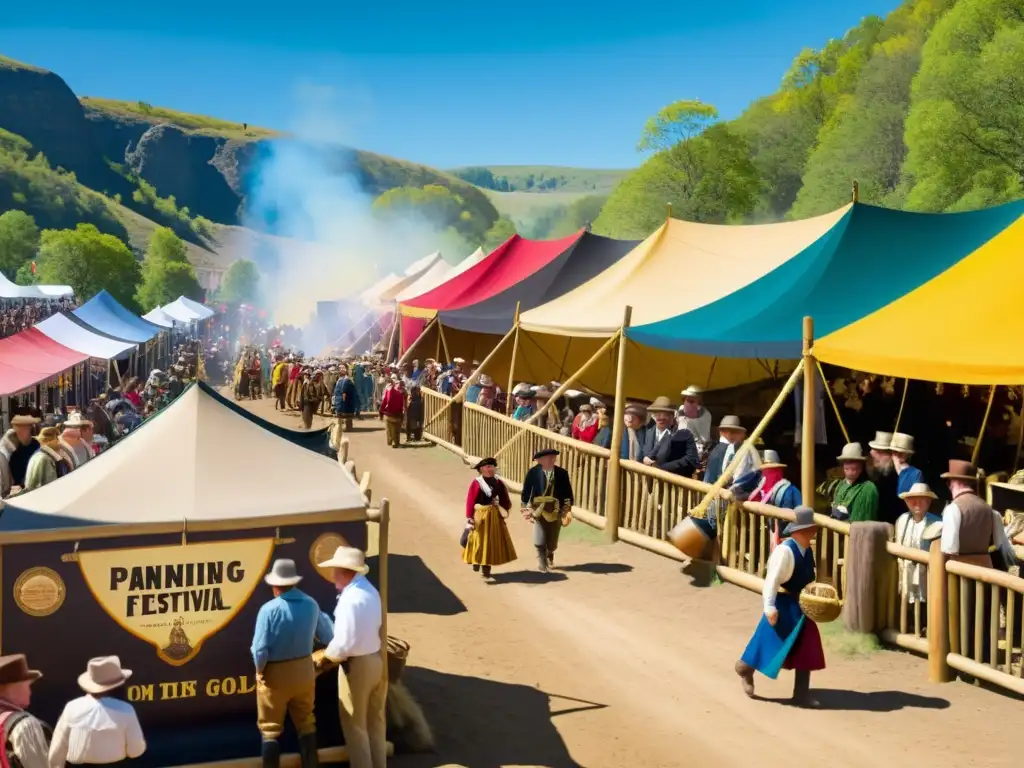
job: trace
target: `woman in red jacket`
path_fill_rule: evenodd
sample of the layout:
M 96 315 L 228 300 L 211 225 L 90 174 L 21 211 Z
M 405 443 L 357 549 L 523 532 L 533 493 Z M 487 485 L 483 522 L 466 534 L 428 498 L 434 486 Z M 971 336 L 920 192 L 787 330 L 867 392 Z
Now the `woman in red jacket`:
M 381 400 L 380 411 L 380 417 L 386 421 L 387 444 L 391 447 L 396 448 L 400 447 L 400 440 L 401 428 L 403 423 L 406 404 L 406 397 L 402 381 L 397 375 L 392 375 L 391 382 L 385 389 Z
M 585 403 L 579 407 L 579 412 L 574 420 L 571 432 L 573 438 L 582 442 L 593 443 L 599 428 L 599 424 L 597 416 L 593 413 L 593 405 Z
M 506 564 L 516 559 L 516 553 L 505 520 L 511 507 L 511 501 L 505 485 L 496 477 L 497 461 L 493 458 L 485 458 L 475 466 L 479 474 L 470 484 L 466 500 L 465 512 L 468 531 L 463 551 L 463 561 L 472 565 L 475 572 L 482 570 L 483 578 L 490 579 L 492 567 Z

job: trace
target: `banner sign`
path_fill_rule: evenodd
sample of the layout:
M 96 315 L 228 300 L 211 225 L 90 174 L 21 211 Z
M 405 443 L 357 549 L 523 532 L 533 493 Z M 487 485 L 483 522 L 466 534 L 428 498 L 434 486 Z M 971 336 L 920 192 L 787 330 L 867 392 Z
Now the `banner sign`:
M 192 544 L 92 551 L 82 551 L 77 556 L 86 584 L 98 604 L 126 631 L 152 645 L 160 659 L 174 666 L 184 665 L 199 653 L 205 641 L 226 626 L 246 603 L 267 571 L 274 548 L 274 538 L 264 538 Z

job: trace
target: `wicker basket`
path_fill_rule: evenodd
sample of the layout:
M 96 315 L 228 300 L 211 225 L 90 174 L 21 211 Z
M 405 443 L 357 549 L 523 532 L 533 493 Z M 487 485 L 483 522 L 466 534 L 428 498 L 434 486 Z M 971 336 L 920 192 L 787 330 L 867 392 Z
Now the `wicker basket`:
M 405 667 L 410 647 L 408 643 L 404 641 L 389 635 L 387 638 L 387 644 L 388 676 L 389 682 L 395 682 L 400 679 Z
M 818 582 L 813 582 L 805 587 L 801 592 L 799 598 L 800 607 L 805 615 L 817 624 L 829 623 L 839 618 L 842 610 L 842 602 L 839 598 L 837 590 L 830 584 Z

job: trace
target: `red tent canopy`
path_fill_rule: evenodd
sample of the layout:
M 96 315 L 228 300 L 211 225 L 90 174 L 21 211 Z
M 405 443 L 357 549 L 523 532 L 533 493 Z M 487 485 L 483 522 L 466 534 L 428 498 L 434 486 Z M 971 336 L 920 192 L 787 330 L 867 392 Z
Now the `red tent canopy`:
M 1 394 L 11 394 L 65 371 L 88 359 L 89 356 L 63 346 L 33 327 L 0 341 L 0 390 Z
M 584 234 L 581 230 L 575 234 L 558 240 L 542 241 L 529 240 L 515 234 L 475 266 L 423 294 L 402 302 L 402 306 L 435 310 L 452 310 L 468 306 L 489 298 L 509 288 L 549 263 L 571 247 Z

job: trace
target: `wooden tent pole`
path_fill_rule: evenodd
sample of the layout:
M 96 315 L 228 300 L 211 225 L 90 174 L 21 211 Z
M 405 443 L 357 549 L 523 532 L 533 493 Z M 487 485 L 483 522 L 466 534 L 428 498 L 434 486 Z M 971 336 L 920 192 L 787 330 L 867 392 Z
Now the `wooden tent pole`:
M 511 329 L 499 342 L 485 358 L 475 371 L 473 371 L 462 387 L 424 426 L 424 432 L 432 425 L 456 403 L 462 402 L 468 389 L 478 380 L 480 374 L 484 372 L 485 366 L 493 360 L 499 350 L 508 339 L 512 337 L 515 329 Z
M 813 318 L 808 316 L 803 318 L 803 347 L 802 351 L 803 373 L 803 401 L 801 463 L 801 491 L 803 503 L 813 508 L 815 499 L 815 468 L 814 464 L 816 441 L 815 419 L 816 403 L 816 370 L 811 352 L 813 346 L 814 334 Z
M 425 337 L 430 328 L 439 323 L 437 314 L 425 328 L 418 338 L 410 345 L 404 354 L 402 354 L 398 361 L 397 365 L 401 366 L 409 360 L 414 350 L 418 347 Z
M 394 344 L 396 332 L 401 319 L 401 316 L 396 313 L 393 316 L 393 321 L 389 336 L 388 346 L 385 355 L 385 360 L 390 361 L 392 348 Z
M 389 523 L 390 517 L 389 502 L 386 498 L 382 498 L 379 506 L 380 514 L 378 534 L 378 591 L 380 596 L 382 612 L 380 632 L 381 646 L 381 654 L 383 661 L 383 674 L 385 682 L 387 681 L 388 657 L 388 597 L 389 575 Z
M 580 369 L 563 383 L 552 395 L 549 402 L 554 402 L 559 398 L 575 383 L 603 356 L 618 342 L 622 330 L 617 330 L 594 354 Z M 536 411 L 525 423 L 530 424 L 534 424 L 538 421 L 541 413 Z
M 436 363 L 441 357 L 441 350 L 442 352 L 441 344 L 441 340 L 440 327 L 436 336 L 435 357 L 434 359 Z
M 610 544 L 618 541 L 618 531 L 621 515 L 621 447 L 624 429 L 625 387 L 626 358 L 628 343 L 625 333 L 631 322 L 632 307 L 626 305 L 619 337 L 611 442 L 609 462 L 606 481 L 605 508 L 605 538 Z
M 990 386 L 990 392 L 987 405 L 979 433 L 973 450 L 971 463 L 977 466 L 977 464 L 984 435 L 986 430 L 996 391 L 996 385 Z
M 1014 475 L 1017 471 L 1022 445 L 1024 445 L 1024 386 L 1022 386 L 1022 402 L 1019 417 L 1019 433 L 1013 465 L 1013 473 Z
M 520 302 L 517 302 L 514 317 L 514 323 L 513 327 L 515 331 L 509 375 L 508 386 L 506 390 L 506 415 L 511 414 L 512 410 L 513 399 L 511 394 L 513 390 L 515 370 L 515 366 L 519 343 L 519 328 Z
M 446 363 L 451 363 L 453 360 L 443 329 L 443 325 L 438 317 L 438 332 L 441 346 L 444 353 Z

